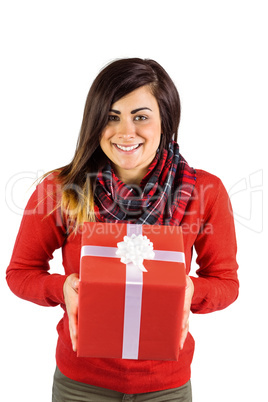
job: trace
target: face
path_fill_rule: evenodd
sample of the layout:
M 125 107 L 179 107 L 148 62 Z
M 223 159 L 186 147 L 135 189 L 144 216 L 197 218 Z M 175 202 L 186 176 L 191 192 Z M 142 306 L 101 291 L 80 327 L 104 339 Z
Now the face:
M 119 178 L 124 182 L 128 184 L 134 183 L 139 184 L 141 180 L 146 173 L 150 164 L 154 158 L 160 142 L 161 134 L 161 123 L 159 107 L 156 99 L 152 94 L 148 86 L 143 86 L 126 95 L 113 104 L 110 111 L 107 125 L 103 131 L 100 143 L 102 150 L 111 161 L 114 169 Z

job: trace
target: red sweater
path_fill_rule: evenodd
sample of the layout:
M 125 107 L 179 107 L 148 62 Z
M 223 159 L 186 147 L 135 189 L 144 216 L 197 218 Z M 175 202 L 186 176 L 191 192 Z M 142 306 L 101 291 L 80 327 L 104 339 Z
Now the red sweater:
M 28 202 L 19 230 L 10 264 L 7 270 L 7 281 L 12 291 L 19 297 L 44 306 L 54 306 L 61 304 L 65 314 L 57 327 L 59 336 L 56 355 L 57 365 L 63 374 L 74 380 L 126 393 L 143 393 L 178 387 L 186 383 L 190 378 L 190 367 L 194 350 L 194 340 L 189 333 L 178 362 L 168 361 L 142 361 L 117 359 L 77 358 L 76 353 L 72 351 L 63 294 L 63 284 L 68 275 L 79 272 L 81 238 L 80 234 L 68 236 L 59 209 L 54 210 L 60 196 L 60 187 L 51 174 L 38 186 Z M 195 289 L 191 309 L 193 313 L 207 313 L 223 309 L 233 302 L 238 297 L 238 287 L 236 255 L 236 243 L 233 217 L 227 193 L 218 177 L 197 169 L 197 178 L 194 192 L 188 204 L 185 215 L 181 224 L 183 229 L 186 261 L 186 270 L 189 275 L 193 246 L 196 250 L 198 267 L 197 273 L 198 277 L 192 277 Z M 64 274 L 49 274 L 49 261 L 52 257 L 54 250 L 62 247 Z

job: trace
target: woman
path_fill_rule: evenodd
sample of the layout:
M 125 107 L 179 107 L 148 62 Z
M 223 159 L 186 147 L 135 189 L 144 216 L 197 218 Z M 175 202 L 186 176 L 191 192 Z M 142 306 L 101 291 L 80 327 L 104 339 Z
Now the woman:
M 207 172 L 190 168 L 179 152 L 177 133 L 180 117 L 180 105 L 179 96 L 173 82 L 163 68 L 153 60 L 123 59 L 112 63 L 102 70 L 93 83 L 87 98 L 79 139 L 73 160 L 70 164 L 52 172 L 38 185 L 26 208 L 7 273 L 7 281 L 12 291 L 20 297 L 42 305 L 50 306 L 61 305 L 65 313 L 57 328 L 59 334 L 56 356 L 57 364 L 53 387 L 53 401 L 117 401 L 121 400 L 150 401 L 191 401 L 190 367 L 194 349 L 194 340 L 188 331 L 190 310 L 194 313 L 206 313 L 225 308 L 238 297 L 238 289 L 235 230 L 228 196 L 220 180 Z M 146 361 L 115 359 L 78 358 L 76 354 L 77 340 L 77 318 L 79 283 L 78 278 L 81 241 L 81 225 L 86 221 L 117 222 L 128 222 L 144 224 L 181 225 L 184 237 L 187 280 L 182 333 L 180 340 L 180 356 L 178 361 Z M 49 274 L 49 262 L 55 249 L 62 247 L 65 275 Z M 189 276 L 193 246 L 196 250 L 199 267 L 196 278 Z

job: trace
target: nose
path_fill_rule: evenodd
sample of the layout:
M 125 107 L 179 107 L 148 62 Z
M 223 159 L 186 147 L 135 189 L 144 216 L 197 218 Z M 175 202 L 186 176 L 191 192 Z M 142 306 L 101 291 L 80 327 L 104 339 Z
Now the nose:
M 118 131 L 117 133 L 119 138 L 125 139 L 125 140 L 133 138 L 135 136 L 136 132 L 135 126 L 133 122 L 129 120 L 122 120 L 118 126 Z

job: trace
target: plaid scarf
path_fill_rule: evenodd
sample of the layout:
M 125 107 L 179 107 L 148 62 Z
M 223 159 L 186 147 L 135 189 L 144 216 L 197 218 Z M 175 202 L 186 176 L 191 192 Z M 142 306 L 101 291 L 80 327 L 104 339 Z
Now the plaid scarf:
M 95 192 L 96 218 L 97 221 L 113 222 L 117 221 L 121 223 L 128 222 L 139 224 L 179 225 L 184 215 L 186 207 L 194 188 L 196 177 L 194 169 L 189 167 L 187 163 L 179 152 L 179 147 L 177 143 L 171 142 L 169 146 L 169 150 L 164 150 L 161 155 L 157 152 L 155 157 L 151 164 L 147 173 L 142 180 L 139 186 L 135 185 L 127 185 L 120 180 L 115 174 L 110 163 L 109 163 L 98 173 Z

